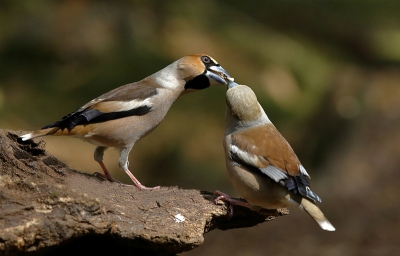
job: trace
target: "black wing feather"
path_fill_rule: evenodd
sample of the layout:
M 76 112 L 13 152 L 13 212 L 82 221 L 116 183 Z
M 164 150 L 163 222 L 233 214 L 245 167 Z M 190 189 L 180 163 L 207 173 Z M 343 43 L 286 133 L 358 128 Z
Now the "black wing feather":
M 47 125 L 42 128 L 43 129 L 57 127 L 61 129 L 71 129 L 78 125 L 83 125 L 108 121 L 126 117 L 131 116 L 139 116 L 147 114 L 151 111 L 151 107 L 145 105 L 140 107 L 129 110 L 123 111 L 118 112 L 104 113 L 96 109 L 89 108 L 82 110 L 78 110 L 69 114 L 65 116 L 60 120 L 52 124 Z
M 298 176 L 293 176 L 287 179 L 282 180 L 289 191 L 292 190 L 295 194 L 299 193 L 301 196 L 305 197 L 314 201 L 321 202 L 321 201 L 320 197 L 313 192 L 312 192 L 310 188 L 310 184 L 307 178 L 303 175 L 296 175 Z
M 240 160 L 240 158 L 234 153 L 230 150 L 230 156 L 235 162 L 239 163 L 248 167 L 248 169 L 256 173 L 262 173 L 267 177 L 281 184 L 286 187 L 289 191 L 293 191 L 294 194 L 299 194 L 302 196 L 314 201 L 321 202 L 321 200 L 318 195 L 311 191 L 309 182 L 306 176 L 302 174 L 295 176 L 285 175 L 281 175 L 273 170 L 275 169 L 260 168 L 247 164 Z M 280 169 L 276 167 L 271 165 L 270 165 L 278 170 Z M 286 176 L 288 178 L 282 178 Z

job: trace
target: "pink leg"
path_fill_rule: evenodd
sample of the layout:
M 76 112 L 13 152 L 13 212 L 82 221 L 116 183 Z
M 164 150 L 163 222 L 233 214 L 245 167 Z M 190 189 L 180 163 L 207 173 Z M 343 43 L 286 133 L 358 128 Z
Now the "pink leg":
M 103 174 L 96 172 L 94 174 L 95 176 L 99 176 L 112 182 L 122 183 L 112 178 L 109 172 L 106 167 L 102 161 L 99 162 L 98 162 L 102 169 L 104 173 L 105 174 Z
M 218 195 L 218 197 L 214 200 L 216 204 L 219 200 L 224 200 L 228 202 L 229 202 L 229 216 L 232 217 L 233 215 L 233 205 L 236 205 L 249 208 L 250 209 L 252 209 L 252 207 L 249 203 L 237 200 L 232 198 L 228 195 L 220 191 L 216 190 L 214 193 L 214 195 Z
M 135 176 L 127 169 L 125 171 L 126 173 L 131 179 L 136 187 L 142 190 L 144 189 L 149 190 L 153 190 L 158 189 L 161 187 L 159 186 L 158 186 L 151 188 L 143 186 Z
M 94 173 L 97 176 L 99 176 L 112 182 L 122 183 L 112 178 L 109 172 L 106 167 L 102 161 L 101 161 L 97 163 L 99 163 L 104 173 L 104 175 L 98 172 Z M 125 170 L 125 171 L 131 179 L 136 187 L 142 190 L 143 189 L 148 189 L 152 190 L 153 189 L 158 189 L 161 187 L 159 186 L 152 188 L 150 188 L 143 186 L 129 170 Z

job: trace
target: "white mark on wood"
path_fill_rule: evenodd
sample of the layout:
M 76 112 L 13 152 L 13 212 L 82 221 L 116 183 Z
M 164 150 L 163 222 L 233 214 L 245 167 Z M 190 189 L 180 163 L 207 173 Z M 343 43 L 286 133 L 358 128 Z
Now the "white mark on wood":
M 180 223 L 185 221 L 185 217 L 183 215 L 179 214 L 178 214 L 174 216 L 175 220 L 176 223 Z

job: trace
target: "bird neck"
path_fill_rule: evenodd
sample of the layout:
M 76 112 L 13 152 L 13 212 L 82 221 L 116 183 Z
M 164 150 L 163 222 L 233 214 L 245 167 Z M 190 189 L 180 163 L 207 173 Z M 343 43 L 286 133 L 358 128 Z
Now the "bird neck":
M 185 81 L 181 79 L 179 79 L 179 76 L 177 72 L 177 61 L 174 62 L 163 69 L 157 72 L 152 75 L 151 76 L 161 88 L 169 89 L 177 92 L 177 96 L 178 95 L 184 91 L 184 87 Z
M 232 114 L 232 110 L 228 107 L 226 111 L 226 135 L 229 134 L 259 125 L 266 124 L 272 124 L 268 117 L 262 108 L 260 106 L 262 113 L 257 119 L 249 121 L 247 120 L 245 121 L 241 120 L 236 116 Z

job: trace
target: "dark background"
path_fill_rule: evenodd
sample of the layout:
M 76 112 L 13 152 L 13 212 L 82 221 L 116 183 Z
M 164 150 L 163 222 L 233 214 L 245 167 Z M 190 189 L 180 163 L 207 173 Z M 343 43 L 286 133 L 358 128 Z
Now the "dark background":
M 336 232 L 323 232 L 305 213 L 292 209 L 290 215 L 252 228 L 226 231 L 214 231 L 206 235 L 204 245 L 184 255 L 394 255 L 400 252 L 399 235 L 400 119 L 400 2 L 359 0 L 327 1 L 312 0 L 304 1 L 153 1 L 37 1 L 8 0 L 0 2 L 0 128 L 32 131 L 55 121 L 94 98 L 118 86 L 142 79 L 187 54 L 206 53 L 215 58 L 238 82 L 252 87 L 270 118 L 291 144 L 310 175 L 313 190 L 322 198 L 321 208 L 336 228 Z M 149 137 L 137 143 L 130 155 L 130 169 L 147 186 L 177 186 L 212 191 L 218 189 L 237 196 L 227 179 L 222 146 L 224 129 L 225 87 L 221 86 L 184 96 L 175 103 L 163 122 Z M 101 169 L 93 159 L 94 146 L 72 138 L 47 137 L 48 150 L 77 170 L 92 173 Z M 130 183 L 129 178 L 117 168 L 118 151 L 111 149 L 106 152 L 105 163 L 117 179 Z

